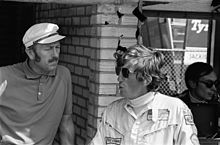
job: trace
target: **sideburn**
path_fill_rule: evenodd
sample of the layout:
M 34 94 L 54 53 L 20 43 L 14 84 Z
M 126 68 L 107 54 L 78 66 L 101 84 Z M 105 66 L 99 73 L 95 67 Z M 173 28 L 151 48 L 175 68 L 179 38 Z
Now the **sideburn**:
M 35 56 L 35 60 L 36 62 L 40 62 L 41 60 L 40 56 L 38 55 L 35 48 L 33 50 Z

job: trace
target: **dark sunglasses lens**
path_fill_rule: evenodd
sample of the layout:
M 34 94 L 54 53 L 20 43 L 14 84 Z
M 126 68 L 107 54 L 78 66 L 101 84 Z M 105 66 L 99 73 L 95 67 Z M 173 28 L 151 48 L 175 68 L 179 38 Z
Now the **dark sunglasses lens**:
M 207 81 L 208 82 L 204 81 L 200 81 L 208 88 L 212 88 L 213 86 L 214 84 L 215 86 L 215 82 Z
M 120 73 L 121 69 L 121 67 L 115 67 L 115 70 L 117 77 Z
M 121 72 L 122 70 L 122 74 L 124 78 L 128 78 L 129 77 L 129 73 L 130 73 L 128 69 L 126 68 L 122 68 Z
M 214 83 L 216 87 L 219 87 L 220 85 L 220 81 L 218 80 L 216 81 L 214 82 L 216 83 Z
M 205 85 L 209 88 L 213 88 L 211 87 L 215 84 L 212 82 L 205 82 Z

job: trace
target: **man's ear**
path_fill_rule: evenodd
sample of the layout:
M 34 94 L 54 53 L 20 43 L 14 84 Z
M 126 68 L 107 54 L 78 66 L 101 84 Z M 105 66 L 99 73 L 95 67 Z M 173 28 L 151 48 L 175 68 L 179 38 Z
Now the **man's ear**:
M 31 61 L 32 60 L 35 58 L 35 54 L 33 50 L 34 49 L 25 49 L 25 51 Z
M 189 80 L 188 83 L 190 87 L 194 89 L 195 87 L 196 89 L 196 84 L 197 86 L 196 82 L 195 82 L 191 80 Z

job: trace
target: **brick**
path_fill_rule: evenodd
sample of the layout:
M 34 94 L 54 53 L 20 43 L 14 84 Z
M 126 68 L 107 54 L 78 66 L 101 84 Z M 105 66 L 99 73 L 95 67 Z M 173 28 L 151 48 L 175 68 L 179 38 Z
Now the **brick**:
M 90 38 L 90 44 L 88 44 L 92 47 L 96 47 L 94 48 L 99 47 L 100 42 L 98 38 Z
M 89 38 L 85 37 L 81 37 L 83 38 L 80 38 L 80 45 L 83 46 L 89 46 Z M 84 30 L 85 32 L 85 29 Z
M 82 95 L 82 87 L 76 85 L 74 88 L 74 93 L 79 94 L 77 95 Z
M 88 114 L 89 114 L 93 115 L 95 111 L 94 106 L 95 105 L 88 105 Z M 92 120 L 91 117 L 90 119 Z
M 90 83 L 89 86 L 89 91 L 92 93 L 96 94 L 97 93 L 97 89 L 95 89 L 99 86 L 98 85 L 94 83 Z
M 100 41 L 100 46 L 98 47 L 105 48 L 117 48 L 118 40 L 118 38 L 101 38 Z
M 65 39 L 65 43 L 70 45 L 71 43 L 72 45 L 71 38 L 72 37 L 66 37 Z
M 86 100 L 80 97 L 77 99 L 77 104 L 81 107 L 86 108 Z
M 76 53 L 76 54 L 81 55 L 83 55 L 83 47 L 79 46 L 77 46 L 75 47 Z
M 69 14 L 70 12 L 71 16 L 75 16 L 76 14 L 76 8 L 74 7 L 69 9 Z
M 99 87 L 99 94 L 106 95 L 115 95 L 116 93 L 116 84 L 101 84 Z
M 72 37 L 72 44 L 75 45 L 73 44 L 78 45 L 80 44 L 80 39 L 77 37 Z
M 123 5 L 120 5 L 119 9 L 118 7 L 119 11 L 120 12 L 124 14 L 132 14 L 132 12 L 137 6 L 137 4 L 132 5 L 130 4 L 125 5 L 127 4 Z
M 98 13 L 102 13 L 109 14 L 117 12 L 115 10 L 115 5 L 111 4 L 101 4 L 97 6 L 97 11 Z
M 72 96 L 73 100 L 72 98 L 73 101 L 73 104 L 77 104 L 77 99 L 78 97 L 77 96 L 73 94 Z
M 92 13 L 92 6 L 86 6 L 85 10 L 86 8 L 86 15 L 91 15 Z
M 91 29 L 93 28 L 89 27 L 85 27 L 84 30 L 85 28 L 85 36 L 92 36 L 91 33 Z
M 94 120 L 94 117 L 92 115 L 88 114 L 88 126 L 93 126 L 94 122 L 93 124 Z M 89 110 L 89 109 L 88 108 L 88 110 Z
M 77 14 L 78 16 L 82 16 L 85 15 L 85 8 L 83 7 L 78 7 L 77 10 Z
M 83 68 L 83 76 L 90 76 L 91 72 L 89 68 Z
M 119 23 L 119 19 L 117 15 L 103 14 L 99 14 L 97 15 L 92 15 L 90 21 L 91 21 L 90 24 L 105 24 L 107 22 L 109 24 L 116 24 L 114 25 L 119 24 L 118 21 Z
M 83 25 L 89 25 L 90 23 L 90 17 L 81 17 L 81 19 L 79 20 L 81 20 L 80 24 Z
M 54 10 L 50 10 L 48 13 L 48 15 L 50 18 L 55 16 L 55 14 Z
M 82 129 L 81 132 L 81 137 L 85 139 L 87 138 L 87 131 L 84 129 Z M 87 126 L 83 127 L 86 128 L 86 127 Z M 84 139 L 84 141 L 85 141 L 85 140 Z M 85 142 L 84 143 L 85 145 Z
M 68 53 L 73 54 L 75 54 L 75 47 L 72 45 L 71 44 L 68 48 Z
M 81 145 L 85 144 L 85 141 L 79 137 L 76 136 L 76 143 L 77 145 Z
M 72 56 L 71 63 L 78 64 L 79 62 L 79 57 L 77 56 Z
M 81 114 L 81 110 L 79 106 L 75 105 L 73 107 L 73 112 L 79 115 Z
M 112 45 L 108 47 L 113 47 L 114 44 L 117 45 L 113 48 L 115 49 L 102 49 L 98 52 L 100 52 L 98 59 L 106 59 L 115 60 L 114 56 L 112 55 L 115 53 L 117 46 L 118 45 L 114 43 L 112 43 Z M 106 45 L 105 47 L 107 47 L 108 44 L 103 44 Z
M 87 134 L 90 139 L 91 139 L 95 136 L 96 130 L 92 127 L 88 126 L 87 129 Z
M 114 74 L 108 74 L 100 72 L 101 73 L 96 75 L 97 77 L 96 78 L 96 82 L 98 79 L 99 82 L 97 83 L 118 83 L 117 78 L 118 77 Z
M 87 111 L 88 105 L 87 107 L 87 103 L 86 101 L 86 105 L 81 111 L 81 113 L 82 117 L 83 117 L 87 119 L 88 113 L 88 109 Z
M 65 18 L 65 25 L 71 26 L 72 24 L 71 20 L 73 19 L 70 18 Z
M 91 48 L 87 47 L 85 48 L 84 49 L 84 54 L 82 55 L 89 56 L 90 56 L 91 50 Z
M 83 90 L 83 97 L 84 95 L 87 99 L 88 98 L 90 94 L 88 88 L 84 89 Z M 87 82 L 85 83 L 88 83 L 88 78 L 87 80 L 86 78 Z M 88 86 L 88 85 L 89 84 L 85 85 Z
M 82 77 L 79 77 L 78 80 L 80 86 L 86 87 L 86 79 Z
M 76 31 L 77 31 L 77 35 L 79 35 L 84 36 L 85 34 L 85 29 L 83 27 L 79 27 Z
M 115 72 L 115 61 L 116 60 L 108 61 L 101 60 L 98 65 L 99 66 L 99 70 L 102 71 L 114 72 L 113 73 Z
M 122 37 L 135 37 L 136 30 L 137 30 L 136 26 L 132 27 L 104 27 L 98 28 L 101 30 L 96 31 L 99 33 L 96 35 L 101 36 L 109 36 L 118 37 L 122 35 L 124 36 Z
M 137 40 L 135 38 L 131 39 L 133 38 L 129 39 L 122 39 L 121 42 L 121 46 L 127 47 L 137 44 Z
M 72 81 L 74 84 L 78 84 L 78 77 L 76 75 L 72 75 L 71 77 Z M 72 86 L 75 87 L 75 86 L 76 85 Z
M 80 57 L 79 60 L 79 64 L 83 66 L 87 66 L 87 58 L 83 57 Z
M 80 17 L 72 17 L 72 25 L 80 25 Z
M 96 68 L 96 62 L 94 60 L 90 60 L 88 63 L 89 67 L 91 70 L 95 70 Z
M 81 75 L 82 73 L 82 67 L 76 66 L 75 67 L 75 72 L 76 74 Z
M 121 25 L 137 25 L 138 19 L 136 17 L 132 16 L 123 16 L 121 19 Z
M 115 101 L 122 98 L 122 97 L 108 96 L 99 96 L 98 105 L 102 106 L 106 106 L 113 102 L 114 101 Z

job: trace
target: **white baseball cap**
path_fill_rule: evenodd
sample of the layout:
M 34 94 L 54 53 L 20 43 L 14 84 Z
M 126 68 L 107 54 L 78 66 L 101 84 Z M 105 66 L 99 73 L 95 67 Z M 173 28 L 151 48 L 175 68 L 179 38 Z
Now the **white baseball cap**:
M 59 29 L 58 25 L 51 23 L 40 23 L 32 26 L 28 29 L 23 37 L 23 43 L 27 49 L 35 43 L 44 44 L 52 43 L 60 40 L 64 38 L 65 38 L 65 36 L 59 35 L 57 31 L 59 30 Z

